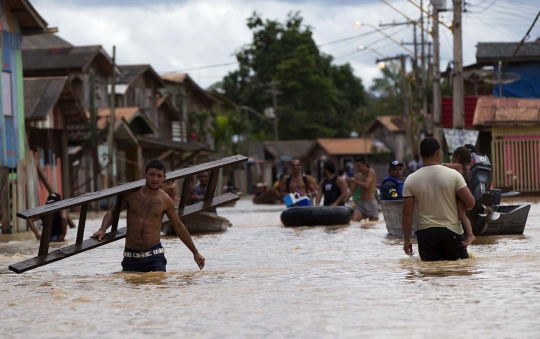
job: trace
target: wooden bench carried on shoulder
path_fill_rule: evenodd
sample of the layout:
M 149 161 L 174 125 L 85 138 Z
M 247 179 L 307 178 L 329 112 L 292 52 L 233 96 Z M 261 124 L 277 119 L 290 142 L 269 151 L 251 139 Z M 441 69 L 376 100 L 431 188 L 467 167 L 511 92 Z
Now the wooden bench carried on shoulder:
M 43 227 L 38 256 L 9 266 L 10 270 L 20 273 L 99 247 L 126 237 L 127 227 L 118 229 L 118 223 L 124 194 L 138 189 L 145 185 L 145 178 L 141 180 L 94 192 L 85 194 L 78 197 L 63 200 L 50 204 L 44 205 L 17 213 L 17 216 L 27 220 L 31 218 L 43 217 Z M 218 180 L 219 170 L 224 167 L 248 161 L 248 158 L 242 155 L 233 156 L 209 162 L 166 173 L 166 178 L 165 182 L 184 178 L 184 183 L 182 188 L 178 210 L 178 216 L 183 217 L 238 200 L 240 198 L 236 194 L 230 193 L 214 196 Z M 116 195 L 116 200 L 111 231 L 107 233 L 101 241 L 91 238 L 83 240 L 88 206 L 92 202 L 104 199 Z M 81 207 L 76 240 L 75 244 L 61 248 L 49 253 L 49 246 L 52 227 L 53 213 L 80 205 Z M 209 181 L 205 196 L 203 201 L 192 205 L 186 206 L 192 176 L 205 171 L 209 171 Z

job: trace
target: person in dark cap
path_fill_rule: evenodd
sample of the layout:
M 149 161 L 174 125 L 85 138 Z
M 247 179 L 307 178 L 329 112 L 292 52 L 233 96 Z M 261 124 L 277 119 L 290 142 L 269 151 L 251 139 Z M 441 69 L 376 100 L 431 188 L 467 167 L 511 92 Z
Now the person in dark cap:
M 381 200 L 396 200 L 403 199 L 402 193 L 404 182 L 402 181 L 403 173 L 403 169 L 404 165 L 398 160 L 395 160 L 389 163 L 388 176 L 384 178 L 384 179 L 380 186 Z
M 53 217 L 50 242 L 60 242 L 64 241 L 67 231 L 67 213 L 65 209 L 61 211 L 53 213 Z M 29 228 L 31 229 L 37 239 L 40 240 L 41 236 L 34 223 L 38 218 L 33 219 L 28 219 L 27 223 Z M 51 193 L 47 199 L 46 204 L 51 204 L 56 202 L 62 200 L 60 194 L 56 193 Z M 43 216 L 41 219 L 43 224 Z

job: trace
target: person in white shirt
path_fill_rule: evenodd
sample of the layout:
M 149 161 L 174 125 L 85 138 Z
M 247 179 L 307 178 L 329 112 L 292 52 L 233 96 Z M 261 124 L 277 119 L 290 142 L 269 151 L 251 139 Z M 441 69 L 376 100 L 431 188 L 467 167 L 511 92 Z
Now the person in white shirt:
M 408 163 L 408 169 L 413 173 L 423 166 L 423 164 L 419 157 L 419 155 L 415 155 L 413 160 Z
M 430 137 L 424 139 L 420 145 L 420 154 L 423 158 L 424 166 L 407 177 L 404 184 L 403 193 L 402 225 L 404 234 L 404 251 L 408 256 L 413 254 L 412 244 L 410 240 L 415 201 L 416 202 L 419 218 L 419 227 L 416 233 L 420 257 L 424 261 L 455 260 L 468 258 L 467 248 L 463 244 L 465 236 L 458 214 L 456 195 L 463 201 L 465 209 L 470 210 L 475 204 L 475 199 L 468 188 L 462 175 L 454 170 L 440 165 L 441 161 L 441 150 L 438 140 Z

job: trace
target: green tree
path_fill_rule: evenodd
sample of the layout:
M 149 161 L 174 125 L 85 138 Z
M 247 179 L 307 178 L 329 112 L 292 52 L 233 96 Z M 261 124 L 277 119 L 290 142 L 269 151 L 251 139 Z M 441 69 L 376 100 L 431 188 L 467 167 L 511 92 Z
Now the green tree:
M 311 139 L 325 137 L 348 137 L 352 129 L 352 123 L 357 119 L 355 112 L 366 103 L 365 91 L 360 79 L 354 76 L 350 65 L 336 66 L 332 65 L 332 57 L 322 54 L 313 40 L 311 27 L 303 25 L 303 20 L 299 13 L 290 13 L 284 23 L 273 20 L 264 20 L 255 12 L 247 21 L 247 26 L 253 31 L 253 39 L 251 43 L 240 48 L 236 54 L 239 65 L 239 69 L 229 73 L 223 80 L 219 86 L 220 91 L 228 97 L 241 105 L 246 105 L 260 111 L 272 106 L 272 96 L 267 92 L 270 81 L 278 81 L 277 87 L 282 92 L 278 99 L 279 139 Z M 259 119 L 251 119 L 253 133 L 264 139 L 273 136 L 272 125 Z

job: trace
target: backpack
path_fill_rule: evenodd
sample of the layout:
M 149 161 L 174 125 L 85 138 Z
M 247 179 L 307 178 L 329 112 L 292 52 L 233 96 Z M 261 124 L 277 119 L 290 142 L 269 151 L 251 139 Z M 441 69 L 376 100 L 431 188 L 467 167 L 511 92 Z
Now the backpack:
M 302 176 L 302 178 L 304 182 L 306 189 L 306 193 L 309 193 L 309 187 L 307 177 L 305 173 L 303 173 Z M 287 177 L 286 186 L 286 190 L 287 194 L 289 192 L 289 188 L 291 180 L 292 179 L 290 173 Z

